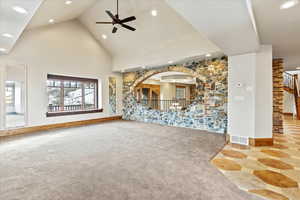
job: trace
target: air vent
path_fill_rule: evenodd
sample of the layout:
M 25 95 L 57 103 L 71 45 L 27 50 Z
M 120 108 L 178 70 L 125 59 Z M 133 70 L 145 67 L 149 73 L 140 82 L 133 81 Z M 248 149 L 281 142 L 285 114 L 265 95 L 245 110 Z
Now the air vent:
M 245 145 L 249 145 L 249 138 L 247 137 L 235 136 L 231 136 L 230 141 L 232 142 L 230 143 Z

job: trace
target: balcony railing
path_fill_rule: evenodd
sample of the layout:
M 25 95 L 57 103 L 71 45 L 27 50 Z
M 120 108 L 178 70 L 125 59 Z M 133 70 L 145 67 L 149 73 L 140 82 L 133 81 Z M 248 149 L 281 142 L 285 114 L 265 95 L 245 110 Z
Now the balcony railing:
M 60 112 L 77 111 L 86 110 L 95 109 L 95 105 L 91 104 L 87 104 L 85 105 L 67 105 L 63 106 L 55 105 L 49 105 L 48 108 L 48 112 Z
M 284 85 L 285 87 L 290 89 L 294 89 L 294 85 L 295 83 L 294 79 L 295 79 L 294 75 L 290 74 L 286 72 L 284 72 Z
M 152 109 L 155 109 L 163 111 L 176 111 L 185 110 L 189 105 L 193 103 L 194 100 L 181 99 L 171 100 L 151 99 L 153 100 L 143 99 L 142 99 L 138 101 L 138 102 L 145 106 L 146 106 Z

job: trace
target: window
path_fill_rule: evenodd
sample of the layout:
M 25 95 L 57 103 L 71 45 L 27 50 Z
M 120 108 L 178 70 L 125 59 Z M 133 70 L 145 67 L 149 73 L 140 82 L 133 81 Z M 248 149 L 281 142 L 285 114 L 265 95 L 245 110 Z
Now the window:
M 186 94 L 184 93 L 186 93 L 185 89 L 186 91 L 186 88 L 182 86 L 176 86 L 176 99 L 185 99 L 186 98 Z
M 52 75 L 48 74 L 47 83 L 48 105 L 48 110 L 47 115 L 48 117 L 55 116 L 75 114 L 89 113 L 96 112 L 102 112 L 102 109 L 98 109 L 98 79 L 90 79 L 73 77 L 65 76 Z

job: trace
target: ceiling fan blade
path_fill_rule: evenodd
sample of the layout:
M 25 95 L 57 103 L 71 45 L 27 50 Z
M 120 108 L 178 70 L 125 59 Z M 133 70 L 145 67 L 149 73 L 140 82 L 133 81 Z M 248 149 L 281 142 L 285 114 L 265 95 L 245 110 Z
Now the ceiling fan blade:
M 104 11 L 115 21 L 116 20 L 115 16 L 111 13 L 112 12 L 108 10 Z
M 96 22 L 96 24 L 112 24 L 112 22 Z
M 121 26 L 132 31 L 135 31 L 136 29 L 132 27 L 125 24 L 121 24 Z
M 120 23 L 125 23 L 130 22 L 136 20 L 136 17 L 135 16 L 131 16 L 131 17 L 126 18 L 120 21 Z
M 118 27 L 114 27 L 112 31 L 112 33 L 116 33 L 118 29 L 116 28 Z

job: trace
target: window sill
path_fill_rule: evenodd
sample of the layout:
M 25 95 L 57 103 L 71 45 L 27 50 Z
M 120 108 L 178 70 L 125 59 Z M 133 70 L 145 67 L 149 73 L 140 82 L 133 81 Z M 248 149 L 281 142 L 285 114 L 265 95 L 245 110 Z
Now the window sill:
M 74 111 L 70 111 L 54 112 L 48 112 L 46 113 L 46 117 L 55 117 L 60 116 L 75 115 L 82 114 L 97 113 L 103 112 L 103 109 L 93 109 L 95 110 L 90 110 Z

